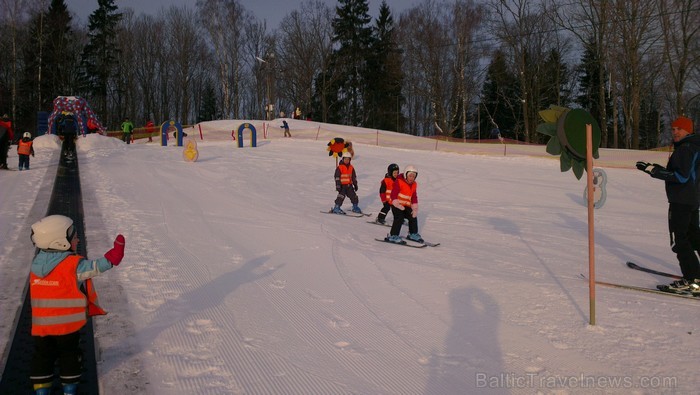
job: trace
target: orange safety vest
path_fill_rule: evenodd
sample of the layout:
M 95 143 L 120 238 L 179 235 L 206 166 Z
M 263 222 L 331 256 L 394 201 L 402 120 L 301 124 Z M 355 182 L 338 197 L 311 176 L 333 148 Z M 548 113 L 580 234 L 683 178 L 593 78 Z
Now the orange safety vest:
M 17 153 L 20 155 L 30 155 L 31 151 L 31 148 L 33 141 L 30 140 L 26 142 L 22 139 L 18 141 Z
M 385 201 L 390 204 L 392 203 L 391 194 L 394 182 L 394 179 L 390 177 L 386 177 L 385 176 L 384 181 L 386 187 L 385 196 Z
M 403 178 L 398 178 L 396 184 L 398 184 L 398 188 L 399 188 L 397 200 L 398 200 L 400 204 L 407 207 L 413 205 L 411 200 L 417 189 L 417 182 L 414 181 L 410 186 Z
M 342 185 L 347 185 L 352 183 L 352 180 L 353 166 L 350 164 L 346 166 L 343 162 L 338 167 L 340 171 L 340 181 Z
M 32 311 L 32 326 L 31 335 L 36 336 L 50 336 L 63 335 L 76 332 L 86 324 L 88 313 L 91 315 L 106 314 L 97 304 L 97 295 L 90 279 L 85 281 L 88 296 L 79 289 L 76 270 L 81 258 L 77 255 L 72 255 L 67 257 L 46 276 L 41 278 L 30 272 L 30 292 Z

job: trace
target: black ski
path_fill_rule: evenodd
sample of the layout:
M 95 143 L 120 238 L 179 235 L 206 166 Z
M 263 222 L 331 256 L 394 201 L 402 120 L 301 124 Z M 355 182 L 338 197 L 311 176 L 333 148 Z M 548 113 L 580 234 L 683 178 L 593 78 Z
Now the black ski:
M 387 222 L 383 223 L 377 222 L 376 220 L 374 221 L 366 221 L 369 223 L 382 226 L 391 227 L 392 227 L 392 222 Z M 408 222 L 406 220 L 403 225 L 406 226 L 408 226 Z
M 677 297 L 688 299 L 700 300 L 700 295 L 695 296 L 690 293 L 678 293 L 667 291 L 663 291 L 658 289 L 635 286 L 628 285 L 601 281 L 596 280 L 596 284 L 608 287 L 618 288 L 631 290 L 640 291 L 648 293 L 659 294 Z M 580 273 L 581 278 L 588 280 L 588 277 Z
M 322 213 L 340 215 L 338 216 L 343 216 L 359 218 L 373 215 L 370 213 L 362 213 L 346 212 L 343 214 L 336 214 L 331 210 L 329 211 L 319 211 Z
M 402 239 L 401 242 L 397 243 L 389 241 L 388 238 L 381 239 L 377 238 L 374 239 L 377 241 L 384 242 L 390 244 L 415 248 L 424 248 L 428 246 L 425 244 L 417 244 L 409 243 Z
M 683 277 L 682 276 L 670 273 L 658 271 L 638 265 L 634 262 L 628 261 L 626 263 L 629 268 L 641 271 L 658 275 L 669 277 L 676 279 L 680 279 Z

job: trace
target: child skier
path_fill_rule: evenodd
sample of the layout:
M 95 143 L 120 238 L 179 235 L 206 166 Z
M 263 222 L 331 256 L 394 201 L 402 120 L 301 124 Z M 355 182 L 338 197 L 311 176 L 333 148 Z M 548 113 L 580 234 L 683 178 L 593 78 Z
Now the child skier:
M 418 185 L 415 181 L 417 177 L 417 171 L 415 167 L 410 165 L 405 168 L 404 174 L 399 174 L 393 185 L 391 195 L 392 212 L 394 217 L 390 233 L 386 240 L 395 243 L 401 243 L 402 241 L 399 234 L 405 218 L 408 218 L 409 233 L 406 239 L 420 243 L 424 242 L 418 231 L 418 223 L 417 219 L 418 207 L 417 189 Z
M 82 368 L 82 352 L 79 346 L 80 335 L 79 330 L 86 324 L 88 316 L 106 314 L 103 310 L 97 306 L 97 296 L 90 279 L 118 265 L 124 256 L 125 240 L 121 234 L 116 237 L 113 247 L 102 257 L 92 260 L 86 259 L 74 253 L 79 241 L 72 219 L 62 215 L 50 215 L 32 225 L 31 240 L 39 250 L 32 263 L 31 267 L 29 288 L 32 308 L 32 327 L 31 332 L 35 345 L 31 368 L 30 378 L 36 395 L 47 395 L 51 393 L 55 364 L 57 360 L 64 394 L 77 394 Z
M 291 135 L 289 126 L 286 120 L 282 120 L 283 124 L 283 125 L 279 127 L 284 129 L 284 137 L 292 137 Z
M 33 142 L 30 132 L 24 132 L 22 138 L 18 142 L 17 151 L 19 158 L 19 167 L 18 165 L 20 171 L 24 169 L 29 170 L 29 166 L 30 160 L 29 155 L 35 156 L 33 146 Z
M 348 151 L 342 153 L 341 161 L 335 171 L 335 178 L 336 190 L 338 193 L 332 212 L 336 214 L 346 214 L 341 208 L 346 196 L 348 196 L 352 203 L 352 212 L 358 213 L 362 213 L 362 212 L 358 205 L 359 200 L 356 193 L 358 187 L 356 175 L 355 171 L 352 165 L 350 164 L 352 156 Z
M 399 173 L 399 165 L 393 163 L 388 166 L 384 179 L 380 182 L 379 196 L 383 206 L 375 221 L 381 224 L 385 224 L 385 218 L 391 207 L 392 200 L 391 199 L 392 188 Z

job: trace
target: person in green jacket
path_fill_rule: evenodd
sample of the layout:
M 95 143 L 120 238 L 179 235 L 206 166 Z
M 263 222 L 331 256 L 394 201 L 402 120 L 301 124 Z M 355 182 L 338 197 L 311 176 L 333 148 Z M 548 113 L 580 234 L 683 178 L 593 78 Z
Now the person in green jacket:
M 130 121 L 128 117 L 126 117 L 124 121 L 121 125 L 121 128 L 123 132 L 123 141 L 127 143 L 125 144 L 130 144 L 131 140 L 132 130 L 133 132 L 134 127 L 133 123 Z

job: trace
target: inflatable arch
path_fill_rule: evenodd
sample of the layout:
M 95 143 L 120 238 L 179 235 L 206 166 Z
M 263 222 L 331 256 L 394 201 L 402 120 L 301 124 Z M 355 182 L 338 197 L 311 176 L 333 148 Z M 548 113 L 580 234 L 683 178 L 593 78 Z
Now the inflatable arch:
M 48 119 L 48 124 L 47 133 L 51 134 L 55 133 L 54 128 L 54 123 L 57 117 L 63 113 L 72 113 L 78 123 L 79 129 L 78 133 L 84 135 L 87 133 L 87 123 L 94 124 L 98 130 L 103 131 L 105 130 L 88 104 L 85 99 L 77 96 L 58 96 L 53 101 L 53 110 Z
M 239 126 L 238 131 L 238 147 L 241 148 L 243 147 L 243 132 L 247 130 L 251 131 L 251 147 L 256 147 L 257 145 L 256 130 L 254 126 L 252 124 L 248 123 L 244 123 Z
M 182 126 L 179 122 L 172 121 L 166 121 L 162 124 L 160 128 L 161 134 L 161 146 L 167 146 L 168 138 L 168 134 L 171 132 L 176 132 L 177 144 L 178 148 L 179 147 L 183 146 L 183 137 L 184 133 L 183 132 Z

